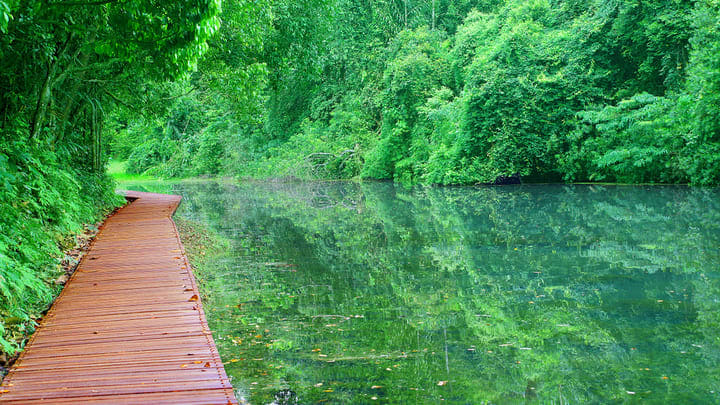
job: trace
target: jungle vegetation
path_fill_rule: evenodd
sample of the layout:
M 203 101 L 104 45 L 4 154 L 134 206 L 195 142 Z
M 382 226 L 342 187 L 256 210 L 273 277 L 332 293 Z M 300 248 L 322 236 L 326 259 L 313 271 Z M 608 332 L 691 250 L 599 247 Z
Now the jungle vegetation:
M 83 224 L 95 221 L 123 201 L 114 192 L 114 183 L 105 173 L 107 145 L 102 136 L 106 129 L 107 116 L 119 105 L 150 107 L 149 96 L 161 103 L 163 94 L 154 84 L 150 93 L 148 83 L 160 83 L 186 75 L 207 47 L 206 41 L 219 27 L 219 1 L 187 0 L 160 2 L 147 0 L 124 2 L 102 1 L 35 1 L 1 0 L 0 5 L 0 350 L 11 355 L 19 348 L 59 289 L 53 282 L 60 273 L 61 251 L 72 245 L 72 235 L 81 231 Z
M 474 184 L 517 173 L 527 181 L 587 181 L 716 185 L 720 183 L 720 4 L 718 0 L 305 0 L 181 0 L 170 2 L 147 0 L 0 0 L 0 320 L 0 344 L 4 352 L 14 353 L 57 289 L 52 283 L 66 238 L 120 203 L 104 170 L 109 158 L 127 162 L 128 171 L 166 177 L 204 176 L 386 179 L 406 183 L 439 184 Z
M 720 3 L 715 0 L 686 1 L 672 0 L 404 0 L 382 1 L 352 0 L 262 0 L 224 3 L 219 34 L 209 39 L 209 53 L 187 80 L 152 86 L 150 91 L 169 90 L 175 97 L 161 114 L 138 114 L 130 109 L 114 110 L 107 129 L 113 136 L 112 153 L 117 160 L 127 160 L 130 171 L 170 177 L 198 176 L 392 179 L 404 183 L 441 184 L 474 184 L 517 173 L 530 182 L 558 182 L 687 183 L 710 186 L 720 183 L 720 121 L 716 115 L 720 101 Z

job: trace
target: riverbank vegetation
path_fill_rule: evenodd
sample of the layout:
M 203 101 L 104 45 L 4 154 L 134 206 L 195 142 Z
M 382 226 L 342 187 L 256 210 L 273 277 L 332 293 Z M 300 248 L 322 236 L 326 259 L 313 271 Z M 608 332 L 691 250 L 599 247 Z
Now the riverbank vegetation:
M 222 175 L 245 177 L 362 178 L 431 184 L 474 184 L 517 173 L 527 181 L 588 181 L 714 185 L 720 183 L 720 122 L 715 113 L 720 105 L 720 5 L 717 0 L 680 1 L 594 0 L 405 0 L 378 2 L 359 0 L 259 0 L 224 4 L 220 32 L 210 40 L 208 56 L 186 81 L 147 87 L 156 100 L 172 97 L 164 114 L 139 115 L 130 111 L 117 111 L 108 130 L 114 134 L 112 154 L 127 162 L 130 172 L 175 176 Z
M 93 223 L 124 200 L 114 194 L 114 184 L 104 172 L 107 158 L 106 119 L 116 106 L 144 106 L 149 81 L 158 82 L 179 77 L 193 67 L 206 47 L 206 39 L 217 30 L 219 2 L 187 0 L 165 3 L 145 1 L 121 2 L 28 1 L 0 0 L 0 349 L 11 355 L 21 348 L 25 338 L 59 289 L 52 282 L 61 272 L 62 250 L 69 247 L 72 235 L 82 231 L 82 223 Z

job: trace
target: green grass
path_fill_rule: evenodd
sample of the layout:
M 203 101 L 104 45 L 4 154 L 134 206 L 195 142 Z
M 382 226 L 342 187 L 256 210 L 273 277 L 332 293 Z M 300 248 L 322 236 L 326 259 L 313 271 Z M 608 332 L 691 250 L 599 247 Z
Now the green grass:
M 108 164 L 107 169 L 107 173 L 114 179 L 119 183 L 131 181 L 142 181 L 157 180 L 157 178 L 148 175 L 140 174 L 131 174 L 127 173 L 126 168 L 127 162 L 115 160 L 111 160 Z

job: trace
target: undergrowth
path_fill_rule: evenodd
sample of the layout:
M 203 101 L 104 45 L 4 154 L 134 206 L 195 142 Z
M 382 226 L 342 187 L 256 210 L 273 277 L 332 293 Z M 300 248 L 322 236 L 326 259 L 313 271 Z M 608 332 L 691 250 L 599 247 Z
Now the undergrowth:
M 61 274 L 62 251 L 73 245 L 73 236 L 83 231 L 83 224 L 94 223 L 125 201 L 114 193 L 114 181 L 103 173 L 95 173 L 79 164 L 67 164 L 77 159 L 71 150 L 66 151 L 42 141 L 0 138 L 0 352 L 11 356 L 22 349 L 26 338 L 33 332 L 38 320 L 61 289 L 52 282 Z

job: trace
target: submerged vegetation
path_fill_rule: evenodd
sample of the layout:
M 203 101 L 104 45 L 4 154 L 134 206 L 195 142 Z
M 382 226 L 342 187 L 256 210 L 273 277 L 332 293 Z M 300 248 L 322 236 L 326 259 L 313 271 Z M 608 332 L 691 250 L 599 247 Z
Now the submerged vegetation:
M 720 379 L 719 300 L 720 190 L 710 188 L 553 185 L 510 187 L 405 187 L 379 182 L 230 183 L 176 182 L 170 191 L 185 198 L 178 215 L 183 223 L 201 223 L 186 246 L 191 257 L 200 258 L 204 308 L 217 345 L 239 398 L 254 404 L 268 404 L 279 397 L 291 399 L 285 403 L 501 404 L 598 403 L 716 403 L 720 397 L 716 383 Z
M 517 173 L 527 181 L 592 181 L 638 183 L 688 183 L 711 186 L 720 183 L 720 30 L 720 3 L 716 0 L 675 1 L 599 0 L 402 0 L 381 2 L 360 0 L 247 0 L 224 5 L 219 33 L 209 40 L 209 54 L 186 81 L 148 87 L 150 92 L 169 91 L 173 98 L 164 114 L 143 115 L 117 110 L 108 131 L 114 134 L 112 152 L 117 159 L 127 160 L 130 172 L 175 176 L 222 175 L 242 177 L 363 178 L 430 184 L 474 184 Z

